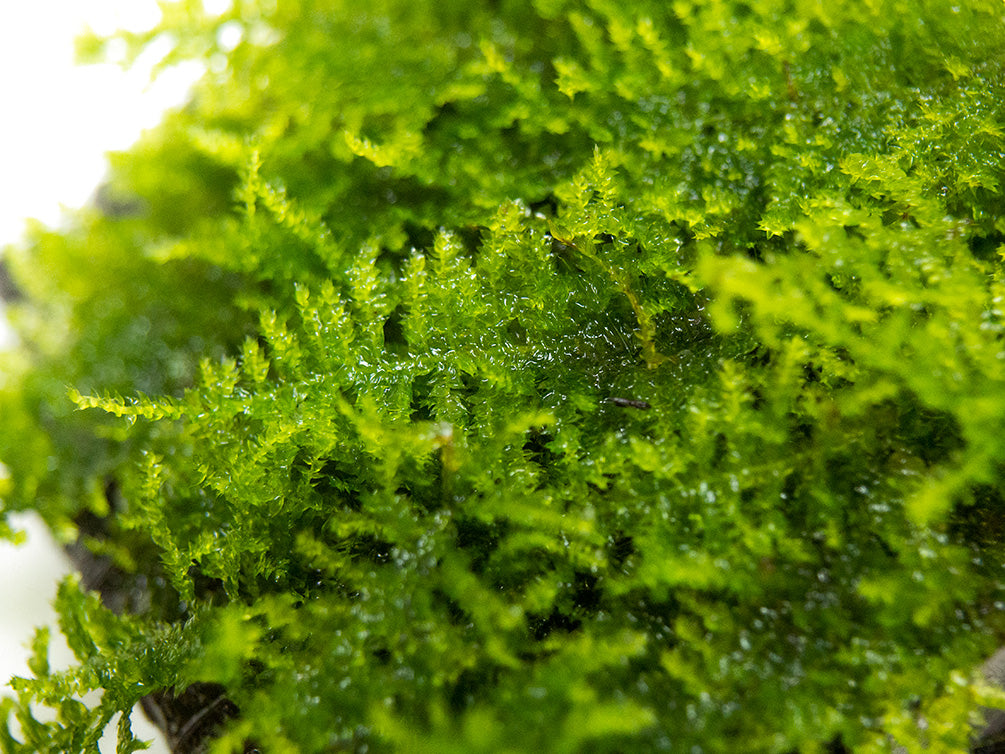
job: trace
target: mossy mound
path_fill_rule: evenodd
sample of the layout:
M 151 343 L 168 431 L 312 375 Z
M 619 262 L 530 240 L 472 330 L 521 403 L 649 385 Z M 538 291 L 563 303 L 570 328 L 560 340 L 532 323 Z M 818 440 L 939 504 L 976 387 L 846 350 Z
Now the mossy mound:
M 67 542 L 77 537 L 116 574 L 120 600 L 105 600 L 69 580 L 58 593 L 63 629 L 80 665 L 51 674 L 41 631 L 32 670 L 3 708 L 23 732 L 0 731 L 4 752 L 89 751 L 115 713 L 192 688 L 220 730 L 214 751 L 667 752 L 965 751 L 979 704 L 996 699 L 969 675 L 1004 639 L 1005 431 L 1005 20 L 1000 2 L 569 1 L 241 0 L 219 17 L 189 0 L 166 4 L 160 29 L 122 38 L 135 55 L 155 38 L 174 42 L 166 63 L 196 57 L 208 67 L 191 103 L 114 160 L 105 200 L 122 211 L 83 212 L 69 231 L 38 231 L 8 258 L 24 297 L 14 308 L 24 347 L 6 369 L 0 401 L 3 510 L 37 510 Z M 174 727 L 183 751 L 211 732 Z M 53 706 L 57 721 L 36 722 L 30 705 Z M 136 749 L 122 716 L 120 753 Z M 84 52 L 100 56 L 106 41 L 85 40 Z M 104 690 L 97 706 L 79 701 L 89 689 Z

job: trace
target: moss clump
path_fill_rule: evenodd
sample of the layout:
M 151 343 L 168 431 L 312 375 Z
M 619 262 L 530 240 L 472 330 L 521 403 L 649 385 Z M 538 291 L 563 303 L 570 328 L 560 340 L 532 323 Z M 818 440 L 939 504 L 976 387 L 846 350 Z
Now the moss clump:
M 172 59 L 201 58 L 209 68 L 191 103 L 114 160 L 109 191 L 129 212 L 84 212 L 67 232 L 41 231 L 8 258 L 26 298 L 14 310 L 25 343 L 0 392 L 4 511 L 37 509 L 54 529 L 103 558 L 132 598 L 106 603 L 69 580 L 58 593 L 63 629 L 80 665 L 50 673 L 40 632 L 32 672 L 3 707 L 23 732 L 0 731 L 4 751 L 89 751 L 114 713 L 191 688 L 218 714 L 214 751 L 555 751 L 819 751 L 964 751 L 977 705 L 992 698 L 968 674 L 1002 639 L 1005 426 L 1004 253 L 1005 23 L 997 2 L 583 2 L 237 1 L 232 12 L 209 17 L 197 2 L 168 3 L 160 29 L 124 39 L 137 54 L 154 37 L 174 40 Z M 57 710 L 55 722 L 36 722 L 30 708 L 41 703 Z M 105 692 L 91 708 L 79 700 L 91 688 Z M 121 752 L 135 749 L 123 716 Z

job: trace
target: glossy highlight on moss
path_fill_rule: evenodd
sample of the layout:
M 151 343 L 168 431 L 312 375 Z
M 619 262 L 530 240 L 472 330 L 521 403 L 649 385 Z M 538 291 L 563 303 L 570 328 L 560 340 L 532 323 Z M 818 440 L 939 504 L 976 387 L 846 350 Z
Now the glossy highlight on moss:
M 47 632 L 37 633 L 31 679 L 15 679 L 0 731 L 3 752 L 89 751 L 119 711 L 120 753 L 136 750 L 127 712 L 196 690 L 214 724 L 175 726 L 177 750 L 292 752 L 795 752 L 966 751 L 982 706 L 1004 703 L 972 670 L 1005 639 L 1003 577 L 1005 522 L 1005 213 L 1005 20 L 1000 2 L 644 0 L 375 0 L 239 0 L 221 16 L 185 0 L 165 3 L 159 29 L 121 36 L 134 56 L 157 38 L 174 42 L 165 65 L 191 58 L 210 63 L 190 103 L 113 160 L 107 193 L 123 211 L 88 209 L 66 231 L 41 230 L 5 256 L 23 296 L 12 308 L 23 344 L 0 386 L 0 496 L 4 512 L 33 510 L 102 572 L 63 583 L 56 602 L 77 666 L 50 671 Z M 81 52 L 99 59 L 110 40 L 86 39 Z M 56 710 L 51 723 L 34 717 L 38 705 Z

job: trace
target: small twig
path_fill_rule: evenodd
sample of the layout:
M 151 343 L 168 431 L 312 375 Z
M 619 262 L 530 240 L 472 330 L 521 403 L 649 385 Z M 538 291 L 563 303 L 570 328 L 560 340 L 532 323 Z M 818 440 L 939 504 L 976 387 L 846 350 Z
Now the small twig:
M 610 397 L 603 399 L 606 401 L 620 407 L 640 409 L 641 410 L 647 410 L 651 408 L 651 406 L 648 402 L 641 400 L 629 399 L 618 397 Z
M 200 724 L 208 714 L 229 700 L 224 694 L 220 694 L 214 701 L 189 718 L 177 734 L 175 745 L 176 750 L 184 750 L 181 745 L 187 742 Z

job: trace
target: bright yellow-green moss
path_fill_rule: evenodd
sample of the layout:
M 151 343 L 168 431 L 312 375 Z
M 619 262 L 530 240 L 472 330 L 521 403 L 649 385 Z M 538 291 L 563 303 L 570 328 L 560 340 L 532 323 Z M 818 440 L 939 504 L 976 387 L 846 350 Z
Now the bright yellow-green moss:
M 110 192 L 132 208 L 122 217 L 85 211 L 66 233 L 40 232 L 8 258 L 28 297 L 15 308 L 25 345 L 0 394 L 0 458 L 10 471 L 0 490 L 5 511 L 37 509 L 58 532 L 87 516 L 105 520 L 92 546 L 148 580 L 148 609 L 117 617 L 68 581 L 57 602 L 79 667 L 51 675 L 40 633 L 33 672 L 3 709 L 21 722 L 21 739 L 0 730 L 3 752 L 88 751 L 112 715 L 151 691 L 217 682 L 239 709 L 214 750 L 239 752 L 248 740 L 267 752 L 794 752 L 965 751 L 984 690 L 970 681 L 973 668 L 1004 640 L 1005 434 L 1005 15 L 1000 1 L 462 0 L 240 0 L 220 18 L 188 0 L 167 4 L 161 29 L 125 39 L 135 53 L 163 34 L 174 42 L 172 57 L 209 63 L 191 103 L 114 160 Z M 29 704 L 54 706 L 58 722 L 34 722 Z M 89 688 L 106 692 L 93 710 L 78 701 Z M 100 57 L 101 39 L 81 47 Z

